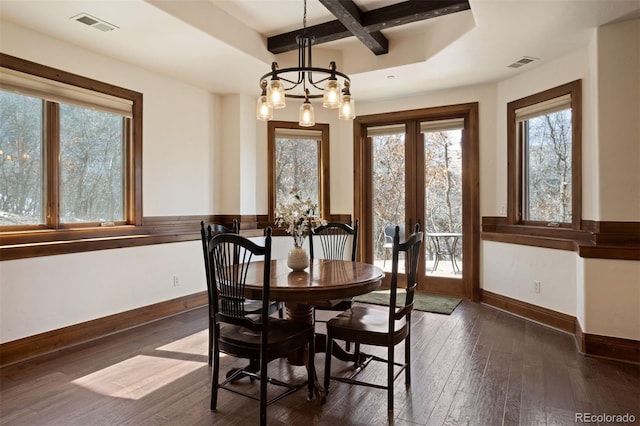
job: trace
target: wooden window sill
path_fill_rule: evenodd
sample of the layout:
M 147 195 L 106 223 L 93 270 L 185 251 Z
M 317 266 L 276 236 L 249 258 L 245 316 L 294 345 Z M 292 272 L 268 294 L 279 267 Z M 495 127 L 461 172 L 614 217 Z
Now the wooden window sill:
M 584 258 L 620 259 L 625 260 L 640 260 L 640 222 L 606 222 L 582 221 L 582 229 L 578 230 L 562 228 L 552 228 L 515 225 L 508 224 L 506 217 L 483 217 L 481 236 L 482 240 L 570 251 L 574 251 Z

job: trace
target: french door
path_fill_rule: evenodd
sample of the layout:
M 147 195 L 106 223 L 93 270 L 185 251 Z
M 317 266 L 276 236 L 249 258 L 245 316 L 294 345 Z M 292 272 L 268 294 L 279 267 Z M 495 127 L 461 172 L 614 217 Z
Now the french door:
M 356 196 L 355 215 L 361 218 L 360 245 L 360 258 L 369 263 L 374 263 L 390 273 L 391 263 L 391 244 L 395 227 L 399 226 L 402 240 L 409 235 L 418 223 L 425 234 L 419 271 L 418 289 L 425 292 L 456 296 L 475 300 L 479 298 L 478 260 L 479 235 L 477 103 L 360 117 L 355 122 L 355 157 L 356 167 L 355 192 Z

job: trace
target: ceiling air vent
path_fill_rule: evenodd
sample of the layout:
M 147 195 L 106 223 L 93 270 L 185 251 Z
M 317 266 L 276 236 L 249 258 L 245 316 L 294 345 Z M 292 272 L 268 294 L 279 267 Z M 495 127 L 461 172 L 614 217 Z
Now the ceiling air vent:
M 519 59 L 513 63 L 507 66 L 513 68 L 518 68 L 524 65 L 526 65 L 534 61 L 538 60 L 538 58 L 523 56 L 523 57 Z
M 86 13 L 81 13 L 81 14 L 74 16 L 70 18 L 99 30 L 105 32 L 111 31 L 120 27 L 118 27 L 98 18 Z

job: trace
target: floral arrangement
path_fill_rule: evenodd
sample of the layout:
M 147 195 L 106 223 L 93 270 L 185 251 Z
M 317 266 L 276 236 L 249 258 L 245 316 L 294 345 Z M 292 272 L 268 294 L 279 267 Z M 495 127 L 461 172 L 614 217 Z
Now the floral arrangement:
M 289 200 L 285 203 L 279 204 L 275 213 L 275 226 L 286 228 L 286 232 L 292 235 L 294 239 L 294 247 L 301 247 L 306 237 L 308 236 L 311 229 L 326 223 L 326 221 L 315 214 L 317 207 L 310 199 L 303 200 L 300 196 L 297 189 L 293 189 Z

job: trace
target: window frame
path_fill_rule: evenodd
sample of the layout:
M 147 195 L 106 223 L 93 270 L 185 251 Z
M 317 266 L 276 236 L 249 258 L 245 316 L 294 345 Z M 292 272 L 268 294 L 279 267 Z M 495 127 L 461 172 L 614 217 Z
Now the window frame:
M 275 159 L 276 129 L 294 129 L 302 131 L 308 130 L 321 131 L 321 137 L 319 150 L 318 171 L 319 192 L 318 196 L 319 202 L 319 213 L 322 218 L 330 218 L 330 184 L 329 151 L 329 124 L 321 124 L 317 123 L 313 126 L 305 127 L 299 126 L 297 122 L 275 121 L 268 121 L 268 200 L 269 206 L 268 217 L 270 224 L 275 220 L 276 198 L 276 192 L 275 171 L 276 173 Z
M 582 162 L 581 158 L 582 146 L 582 99 L 581 80 L 577 80 L 507 103 L 507 127 L 508 187 L 507 224 L 521 227 L 530 235 L 546 236 L 554 230 L 565 229 L 580 230 L 582 213 Z M 570 95 L 572 116 L 571 121 L 572 128 L 571 191 L 571 205 L 572 211 L 571 223 L 560 223 L 523 220 L 525 216 L 524 208 L 525 160 L 524 155 L 525 149 L 524 122 L 518 123 L 516 119 L 516 110 L 534 105 L 560 97 L 565 95 Z
M 0 53 L 0 67 L 95 92 L 105 94 L 130 101 L 132 105 L 132 118 L 125 120 L 125 132 L 129 135 L 125 139 L 124 154 L 125 158 L 124 171 L 124 195 L 125 209 L 124 213 L 125 221 L 106 227 L 98 223 L 60 224 L 59 197 L 60 169 L 56 159 L 59 154 L 59 105 L 45 100 L 46 104 L 44 119 L 45 137 L 43 143 L 44 184 L 43 189 L 44 195 L 45 224 L 18 226 L 9 226 L 0 228 L 0 235 L 12 237 L 10 242 L 27 244 L 39 241 L 75 240 L 74 234 L 83 238 L 100 237 L 106 233 L 113 235 L 117 227 L 117 234 L 130 234 L 125 229 L 142 225 L 143 220 L 142 211 L 142 103 L 143 97 L 141 93 L 15 57 Z M 12 235 L 17 232 L 21 235 Z M 111 228 L 107 233 L 106 228 Z

